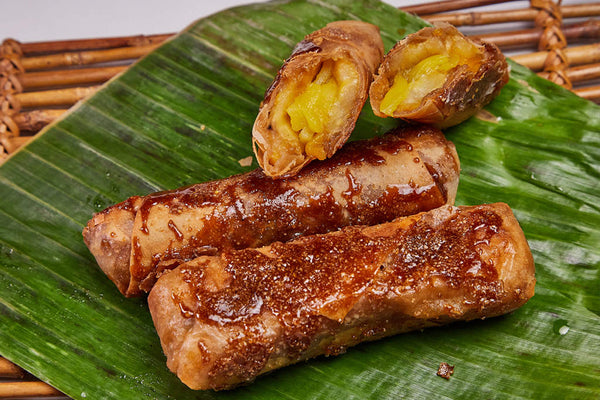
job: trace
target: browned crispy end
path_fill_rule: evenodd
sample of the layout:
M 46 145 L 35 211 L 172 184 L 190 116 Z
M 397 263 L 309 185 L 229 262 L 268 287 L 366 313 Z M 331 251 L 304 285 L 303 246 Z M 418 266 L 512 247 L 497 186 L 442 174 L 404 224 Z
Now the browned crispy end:
M 499 280 L 503 282 L 506 297 L 497 310 L 497 315 L 501 315 L 514 310 L 521 306 L 534 295 L 535 281 L 535 266 L 532 254 L 523 231 L 509 206 L 504 203 L 495 203 L 495 212 L 502 217 L 502 232 L 492 237 L 490 244 L 481 254 L 484 260 L 497 259 Z M 501 237 L 506 234 L 506 239 Z
M 276 243 L 262 248 L 231 251 L 215 256 L 197 258 L 161 276 L 149 295 L 148 303 L 169 367 L 185 384 L 194 389 L 227 389 L 249 382 L 265 372 L 323 354 L 336 356 L 357 343 L 422 328 L 501 315 L 522 306 L 534 294 L 535 274 L 533 259 L 521 228 L 507 205 L 500 203 L 471 207 L 444 207 L 372 227 L 348 227 L 328 234 L 308 236 L 285 243 Z
M 218 326 L 200 325 L 195 322 L 193 310 L 186 309 L 184 305 L 180 310 L 178 304 L 189 303 L 192 299 L 193 294 L 185 288 L 180 280 L 181 275 L 168 273 L 162 276 L 150 293 L 148 303 L 158 334 L 161 339 L 163 350 L 167 357 L 167 366 L 180 377 L 180 379 L 194 389 L 206 389 L 203 384 L 207 379 L 208 372 L 206 365 L 212 358 L 212 354 L 204 353 L 216 348 L 225 348 L 230 337 L 237 330 L 224 328 Z M 230 276 L 219 262 L 208 263 L 215 257 L 201 257 L 185 264 L 192 268 L 203 268 L 202 275 L 209 281 L 213 282 L 213 290 L 222 289 Z M 217 377 L 210 380 L 216 385 L 226 384 L 227 379 L 221 379 Z M 242 353 L 237 361 L 243 364 Z
M 115 284 L 121 293 L 125 294 L 130 282 L 130 271 L 131 241 L 133 225 L 135 213 L 130 207 L 121 207 L 125 203 L 121 203 L 94 215 L 82 232 L 84 240 L 90 251 L 95 258 L 99 266 L 102 270 Z
M 402 129 L 409 137 L 414 135 L 417 139 L 415 148 L 419 155 L 419 160 L 423 162 L 430 173 L 439 190 L 446 199 L 445 205 L 454 205 L 458 187 L 460 172 L 460 161 L 454 144 L 446 139 L 442 132 L 431 126 L 425 125 L 417 125 Z
M 394 222 L 365 228 L 365 236 L 376 238 L 397 236 L 399 230 L 408 225 L 408 233 L 431 229 L 427 236 L 405 237 L 391 262 L 402 270 L 387 283 L 393 287 L 409 283 L 409 292 L 397 297 L 404 313 L 423 319 L 438 319 L 446 316 L 454 319 L 469 320 L 492 317 L 508 313 L 522 306 L 534 295 L 535 280 L 535 267 L 532 255 L 523 231 L 509 206 L 503 202 L 477 206 L 443 207 L 425 213 L 398 219 Z M 421 273 L 408 271 L 418 265 L 428 265 Z

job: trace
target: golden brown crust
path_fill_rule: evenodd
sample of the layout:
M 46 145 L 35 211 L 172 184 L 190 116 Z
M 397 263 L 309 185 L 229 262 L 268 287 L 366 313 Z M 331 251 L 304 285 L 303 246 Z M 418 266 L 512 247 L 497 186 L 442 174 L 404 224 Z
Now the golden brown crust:
M 397 109 L 392 116 L 407 121 L 432 124 L 440 128 L 444 128 L 455 125 L 469 118 L 495 98 L 509 79 L 509 67 L 501 51 L 494 44 L 468 39 L 450 24 L 442 23 L 432 27 L 425 28 L 399 41 L 385 56 L 370 89 L 370 102 L 375 114 L 384 118 L 390 116 L 381 111 L 381 103 L 392 84 L 397 73 L 406 67 L 403 60 L 407 59 L 407 54 L 413 52 L 412 57 L 416 59 L 412 66 L 419 60 L 419 55 L 430 55 L 427 48 L 435 40 L 440 40 L 446 48 L 451 41 L 461 41 L 470 42 L 476 46 L 481 55 L 479 67 L 474 71 L 461 64 L 449 71 L 446 80 L 442 87 L 425 95 L 420 104 L 409 110 Z
M 267 175 L 276 178 L 294 175 L 316 157 L 290 149 L 273 162 L 274 147 L 279 145 L 281 134 L 274 125 L 272 111 L 280 93 L 287 91 L 298 91 L 315 77 L 320 67 L 328 60 L 345 60 L 352 63 L 356 70 L 359 82 L 357 90 L 349 95 L 354 96 L 351 108 L 347 110 L 343 124 L 327 134 L 324 146 L 327 159 L 331 157 L 347 140 L 351 133 L 362 108 L 368 96 L 368 89 L 374 74 L 383 56 L 383 44 L 377 27 L 361 21 L 335 21 L 325 27 L 308 35 L 296 47 L 279 71 L 275 79 L 266 92 L 253 128 L 253 148 L 259 164 Z
M 129 268 L 131 252 L 131 242 L 134 220 L 136 213 L 136 205 L 140 198 L 136 196 L 94 215 L 82 232 L 85 243 L 103 271 L 122 293 L 126 292 L 129 286 L 131 278 Z
M 226 389 L 251 380 L 265 372 L 322 354 L 335 355 L 358 343 L 412 330 L 464 320 L 492 317 L 513 311 L 533 296 L 535 281 L 533 259 L 523 233 L 509 207 L 502 203 L 470 207 L 444 207 L 384 224 L 367 227 L 348 227 L 328 234 L 308 236 L 286 243 L 277 243 L 261 248 L 223 252 L 220 256 L 202 257 L 180 266 L 162 276 L 151 291 L 148 302 L 170 368 L 185 384 L 195 389 Z
M 349 143 L 332 158 L 311 164 L 297 175 L 288 179 L 272 180 L 259 169 L 249 173 L 166 192 L 137 197 L 103 211 L 90 221 L 84 232 L 88 246 L 102 268 L 124 294 L 132 297 L 149 290 L 162 272 L 201 255 L 213 255 L 228 247 L 239 248 L 263 246 L 274 241 L 286 241 L 299 236 L 336 230 L 343 226 L 359 224 L 375 224 L 438 207 L 444 204 L 453 204 L 459 179 L 459 160 L 453 144 L 445 139 L 440 131 L 430 127 L 410 127 L 371 140 Z

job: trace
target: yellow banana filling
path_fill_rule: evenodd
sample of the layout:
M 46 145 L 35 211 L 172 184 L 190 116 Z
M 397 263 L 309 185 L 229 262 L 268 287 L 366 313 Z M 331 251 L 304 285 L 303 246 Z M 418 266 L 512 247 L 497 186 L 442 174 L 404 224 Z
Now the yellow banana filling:
M 334 132 L 343 125 L 353 105 L 353 92 L 357 90 L 359 77 L 355 67 L 351 63 L 340 60 L 336 61 L 328 60 L 323 62 L 313 78 L 305 77 L 292 89 L 280 92 L 275 105 L 273 123 L 279 137 L 279 146 L 273 148 L 270 161 L 274 164 L 281 155 L 291 151 L 297 154 L 304 154 L 322 160 L 327 157 L 326 145 L 329 133 Z
M 427 94 L 442 87 L 446 81 L 449 72 L 459 65 L 467 65 L 469 69 L 477 68 L 477 62 L 480 57 L 476 47 L 469 44 L 457 43 L 445 52 L 438 54 L 429 55 L 407 68 L 400 68 L 398 73 L 394 77 L 393 83 L 380 103 L 380 110 L 385 114 L 391 116 L 398 111 L 408 111 L 416 108 Z

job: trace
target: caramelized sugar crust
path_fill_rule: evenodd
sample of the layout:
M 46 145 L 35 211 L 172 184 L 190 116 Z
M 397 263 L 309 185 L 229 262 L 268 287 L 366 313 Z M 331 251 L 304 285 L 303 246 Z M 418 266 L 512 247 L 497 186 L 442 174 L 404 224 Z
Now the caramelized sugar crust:
M 159 279 L 149 296 L 150 310 L 171 370 L 185 383 L 195 389 L 225 389 L 252 380 L 258 375 L 273 369 L 322 354 L 335 355 L 360 342 L 420 328 L 445 324 L 455 321 L 497 316 L 521 307 L 533 294 L 535 281 L 533 260 L 524 236 L 509 207 L 502 203 L 470 207 L 444 207 L 384 224 L 368 227 L 348 227 L 328 234 L 303 237 L 288 243 L 276 243 L 262 248 L 226 251 L 219 256 L 201 257 L 180 266 Z
M 348 225 L 371 225 L 453 203 L 459 178 L 459 161 L 453 144 L 445 139 L 441 131 L 428 127 L 410 127 L 371 140 L 350 143 L 330 159 L 310 165 L 295 177 L 278 180 L 272 179 L 259 170 L 223 179 L 141 197 L 133 197 L 94 216 L 83 232 L 85 241 L 102 269 L 125 295 L 135 296 L 149 290 L 162 272 L 201 255 L 214 255 L 227 248 L 260 247 L 276 241 L 287 241 L 303 235 L 329 232 Z

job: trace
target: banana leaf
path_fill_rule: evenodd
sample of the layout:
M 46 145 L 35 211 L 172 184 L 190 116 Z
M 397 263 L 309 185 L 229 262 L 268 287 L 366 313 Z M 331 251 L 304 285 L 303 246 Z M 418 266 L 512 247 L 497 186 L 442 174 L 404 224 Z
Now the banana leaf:
M 82 241 L 81 230 L 93 213 L 133 195 L 173 188 L 243 172 L 257 166 L 242 167 L 238 161 L 252 155 L 250 133 L 262 96 L 284 59 L 304 35 L 338 19 L 360 19 L 380 26 L 386 49 L 407 34 L 425 26 L 425 22 L 378 1 L 322 1 L 288 0 L 234 8 L 199 20 L 82 103 L 0 166 L 0 353 L 74 398 L 123 399 L 324 398 L 328 399 L 401 398 L 480 399 L 532 398 L 597 399 L 600 395 L 600 107 L 538 77 L 525 68 L 512 63 L 511 80 L 485 113 L 445 132 L 456 145 L 462 164 L 457 205 L 504 201 L 514 209 L 533 250 L 538 282 L 533 300 L 507 316 L 415 332 L 357 346 L 339 357 L 310 360 L 260 377 L 253 384 L 228 392 L 194 392 L 185 387 L 168 369 L 144 299 L 124 299 L 97 266 Z M 367 106 L 361 116 L 352 139 L 374 136 L 387 130 L 396 122 L 375 117 Z M 441 361 L 455 366 L 454 376 L 447 380 L 435 375 Z

